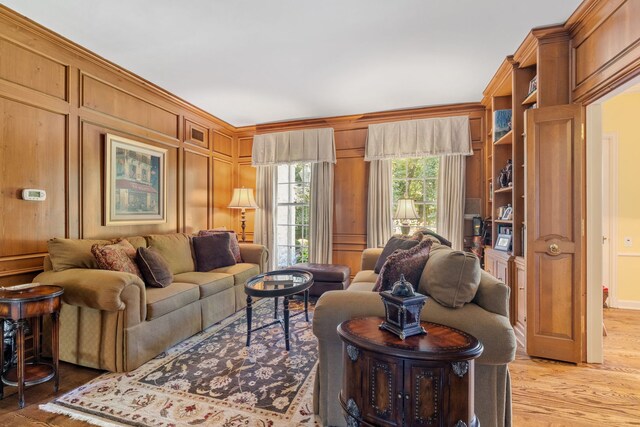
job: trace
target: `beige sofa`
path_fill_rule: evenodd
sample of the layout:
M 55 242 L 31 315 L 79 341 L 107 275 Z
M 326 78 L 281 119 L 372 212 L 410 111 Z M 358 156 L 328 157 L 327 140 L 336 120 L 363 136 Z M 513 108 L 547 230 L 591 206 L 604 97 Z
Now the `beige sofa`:
M 508 365 L 515 358 L 516 342 L 514 333 L 508 318 L 509 289 L 506 285 L 482 270 L 479 288 L 473 300 L 459 308 L 448 308 L 429 298 L 421 314 L 421 319 L 457 328 L 473 335 L 483 343 L 484 351 L 476 361 L 475 374 L 475 410 L 482 427 L 511 426 L 511 392 Z M 313 321 L 313 331 L 319 341 L 319 360 L 314 397 L 315 411 L 321 416 L 324 425 L 339 426 L 346 425 L 338 398 L 341 386 L 342 370 L 342 344 L 335 330 L 342 321 L 357 317 L 372 316 L 384 316 L 384 308 L 379 294 L 371 291 L 378 276 L 372 270 L 383 249 L 366 249 L 362 256 L 362 271 L 358 272 L 349 288 L 344 291 L 331 291 L 322 295 L 316 305 Z M 428 277 L 423 272 L 418 289 L 422 290 Z M 450 251 L 448 247 L 439 249 Z
M 269 255 L 264 245 L 240 244 L 241 255 L 244 262 L 206 272 L 196 272 L 192 253 L 191 236 L 179 233 L 165 235 L 138 236 L 126 238 L 136 247 L 154 247 L 167 261 L 174 275 L 174 282 L 165 288 L 148 288 L 140 278 L 132 274 L 98 269 L 90 250 L 93 243 L 110 243 L 105 240 L 84 240 L 56 239 L 50 242 L 50 256 L 45 259 L 44 272 L 37 276 L 33 281 L 62 286 L 65 290 L 60 320 L 60 359 L 76 364 L 116 372 L 133 370 L 170 347 L 245 307 L 246 301 L 243 285 L 248 278 L 264 270 Z

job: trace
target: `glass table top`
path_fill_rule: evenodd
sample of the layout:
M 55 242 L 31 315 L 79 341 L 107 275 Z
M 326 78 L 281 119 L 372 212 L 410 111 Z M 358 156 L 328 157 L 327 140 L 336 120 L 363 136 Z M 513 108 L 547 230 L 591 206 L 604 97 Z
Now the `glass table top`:
M 279 270 L 260 274 L 249 279 L 245 285 L 245 292 L 251 295 L 270 296 L 276 296 L 291 295 L 308 289 L 313 283 L 313 275 L 307 272 L 295 270 Z

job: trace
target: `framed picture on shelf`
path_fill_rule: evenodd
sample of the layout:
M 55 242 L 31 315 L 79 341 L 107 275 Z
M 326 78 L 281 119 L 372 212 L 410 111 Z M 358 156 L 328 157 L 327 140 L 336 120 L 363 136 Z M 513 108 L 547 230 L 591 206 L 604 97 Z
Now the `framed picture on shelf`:
M 494 111 L 494 122 L 493 127 L 494 131 L 493 136 L 494 136 L 493 140 L 496 142 L 510 131 L 512 130 L 512 109 L 503 109 Z
M 104 193 L 105 203 L 104 221 L 105 225 L 153 224 L 166 222 L 166 156 L 167 150 L 112 134 L 107 134 L 105 145 L 105 189 Z
M 511 220 L 513 216 L 513 209 L 510 205 L 509 207 L 505 208 L 502 215 L 501 220 Z
M 494 249 L 502 251 L 509 251 L 511 244 L 512 239 L 512 235 L 510 234 L 498 234 L 494 248 Z
M 533 93 L 533 92 L 537 90 L 537 75 L 533 77 L 529 84 L 528 96 L 529 95 Z

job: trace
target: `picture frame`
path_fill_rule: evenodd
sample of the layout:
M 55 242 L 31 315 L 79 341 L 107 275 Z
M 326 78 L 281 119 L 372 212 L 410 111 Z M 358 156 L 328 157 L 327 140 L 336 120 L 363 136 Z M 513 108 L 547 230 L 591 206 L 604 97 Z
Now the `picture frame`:
M 494 248 L 494 249 L 502 251 L 509 251 L 510 245 L 511 247 L 512 235 L 510 234 L 504 234 L 500 233 L 502 234 L 498 234 Z
M 166 222 L 166 164 L 167 150 L 137 141 L 112 134 L 106 134 L 105 141 L 105 153 L 104 226 L 143 224 L 157 224 Z
M 510 205 L 509 207 L 505 208 L 501 218 L 499 219 L 504 220 L 511 220 L 513 216 L 513 209 Z

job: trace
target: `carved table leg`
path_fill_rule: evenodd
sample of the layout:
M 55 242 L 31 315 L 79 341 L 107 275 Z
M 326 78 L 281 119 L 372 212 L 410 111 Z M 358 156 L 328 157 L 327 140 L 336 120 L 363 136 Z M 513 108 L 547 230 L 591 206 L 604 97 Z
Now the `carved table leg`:
M 4 326 L 5 320 L 2 318 L 0 318 L 0 399 L 3 399 L 4 395 L 4 385 L 1 377 L 4 373 Z
M 18 404 L 20 409 L 24 408 L 24 390 L 25 386 L 24 382 L 25 378 L 25 339 L 24 335 L 25 329 L 25 320 L 21 319 L 16 322 L 17 357 L 17 372 L 18 394 Z
M 31 318 L 30 321 L 33 339 L 34 360 L 37 364 L 40 360 L 41 347 L 40 334 L 40 318 Z
M 51 314 L 52 322 L 52 343 L 53 363 L 55 372 L 54 383 L 54 393 L 57 393 L 59 388 L 59 312 L 55 312 Z
M 278 297 L 275 297 L 274 300 L 274 319 L 277 319 L 278 317 Z
M 308 309 L 309 293 L 309 289 L 306 289 L 304 292 L 304 304 L 305 318 L 306 322 L 309 322 Z

